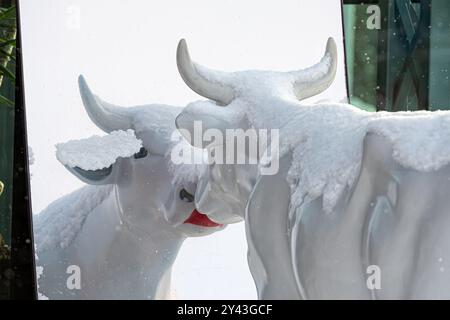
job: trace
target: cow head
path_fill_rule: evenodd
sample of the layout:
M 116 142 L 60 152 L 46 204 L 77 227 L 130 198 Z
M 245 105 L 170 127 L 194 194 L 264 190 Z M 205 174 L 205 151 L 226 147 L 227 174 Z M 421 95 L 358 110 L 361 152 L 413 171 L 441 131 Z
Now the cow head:
M 176 124 L 182 135 L 195 147 L 210 149 L 215 144 L 199 139 L 195 139 L 195 123 L 201 123 L 203 130 L 214 129 L 226 134 L 227 129 L 281 129 L 288 122 L 299 106 L 299 101 L 320 93 L 330 86 L 335 77 L 337 62 L 337 49 L 333 38 L 328 38 L 325 54 L 319 63 L 307 69 L 288 72 L 258 71 L 247 71 L 227 73 L 208 69 L 192 61 L 189 54 L 185 40 L 180 41 L 177 50 L 177 64 L 181 77 L 192 90 L 210 100 L 190 103 L 176 119 Z M 260 171 L 259 165 L 245 164 L 223 164 L 211 163 L 208 168 L 208 173 L 201 178 L 196 196 L 196 206 L 219 222 L 230 223 L 244 217 L 246 204 Z M 228 149 L 224 141 L 223 148 Z M 266 146 L 271 145 L 269 140 Z
M 108 133 L 117 130 L 123 130 L 134 129 L 137 138 L 141 140 L 143 146 L 139 152 L 130 157 L 117 159 L 110 167 L 99 170 L 85 170 L 77 167 L 73 168 L 67 167 L 70 172 L 86 183 L 96 185 L 113 184 L 122 222 L 133 227 L 139 228 L 144 232 L 155 225 L 167 231 L 168 235 L 173 234 L 185 236 L 202 236 L 223 229 L 224 225 L 216 223 L 196 210 L 194 201 L 197 185 L 197 178 L 202 170 L 201 166 L 193 166 L 180 168 L 173 164 L 167 156 L 174 144 L 184 142 L 179 135 L 179 141 L 174 140 L 174 132 L 177 133 L 174 124 L 175 117 L 182 109 L 177 107 L 161 105 L 149 105 L 126 108 L 115 106 L 104 101 L 92 93 L 84 78 L 80 75 L 79 80 L 80 92 L 84 106 L 90 118 L 99 128 Z

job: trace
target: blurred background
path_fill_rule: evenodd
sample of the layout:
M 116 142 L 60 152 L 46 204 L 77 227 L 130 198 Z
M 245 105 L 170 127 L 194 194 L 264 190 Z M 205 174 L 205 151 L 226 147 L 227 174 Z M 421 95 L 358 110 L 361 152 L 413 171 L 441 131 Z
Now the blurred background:
M 343 11 L 349 96 L 351 104 L 369 111 L 383 111 L 450 110 L 450 0 L 343 0 Z

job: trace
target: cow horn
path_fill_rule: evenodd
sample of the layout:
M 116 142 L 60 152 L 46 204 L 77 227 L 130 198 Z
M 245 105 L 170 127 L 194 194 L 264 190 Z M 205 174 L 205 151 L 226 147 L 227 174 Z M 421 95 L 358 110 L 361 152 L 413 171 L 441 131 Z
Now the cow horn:
M 202 67 L 191 60 L 185 39 L 181 39 L 178 44 L 176 57 L 178 69 L 181 76 L 185 83 L 195 92 L 202 96 L 215 101 L 219 105 L 227 105 L 234 99 L 234 91 L 232 87 L 224 83 L 217 78 L 218 72 Z
M 127 130 L 133 127 L 129 117 L 123 108 L 115 106 L 103 101 L 95 95 L 93 94 L 82 75 L 80 75 L 78 79 L 80 94 L 85 108 L 90 118 L 99 128 L 108 133 L 115 130 Z
M 337 61 L 337 53 L 336 44 L 333 38 L 330 37 L 327 42 L 325 54 L 319 63 L 309 68 L 292 72 L 294 78 L 293 87 L 294 93 L 299 100 L 302 100 L 321 93 L 329 87 L 333 81 L 336 73 Z

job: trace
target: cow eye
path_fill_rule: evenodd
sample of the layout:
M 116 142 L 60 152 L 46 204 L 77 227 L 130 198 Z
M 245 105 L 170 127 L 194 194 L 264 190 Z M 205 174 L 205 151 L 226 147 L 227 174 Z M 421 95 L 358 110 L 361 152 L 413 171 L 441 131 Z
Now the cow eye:
M 143 147 L 141 147 L 139 151 L 140 152 L 135 153 L 134 156 L 135 159 L 138 159 L 146 157 L 148 153 L 147 149 L 146 149 Z
M 183 188 L 180 192 L 179 195 L 181 200 L 188 202 L 193 202 L 194 200 L 194 195 L 193 195 L 188 192 Z

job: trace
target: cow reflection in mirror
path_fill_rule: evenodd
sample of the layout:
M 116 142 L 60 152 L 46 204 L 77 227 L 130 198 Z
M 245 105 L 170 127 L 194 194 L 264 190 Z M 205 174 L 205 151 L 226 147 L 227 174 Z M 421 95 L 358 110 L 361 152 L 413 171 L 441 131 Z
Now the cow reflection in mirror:
M 137 137 L 142 143 L 142 148 L 129 157 L 118 157 L 112 165 L 98 170 L 89 170 L 76 166 L 66 166 L 68 170 L 88 185 L 55 201 L 35 217 L 34 231 L 39 265 L 43 267 L 43 272 L 39 279 L 40 292 L 51 299 L 162 299 L 170 297 L 170 286 L 171 268 L 183 241 L 188 237 L 204 236 L 223 229 L 225 224 L 217 223 L 195 209 L 194 201 L 198 177 L 204 170 L 203 165 L 174 165 L 170 160 L 170 150 L 179 143 L 185 143 L 180 136 L 178 140 L 173 138 L 175 118 L 182 108 L 165 105 L 148 105 L 126 108 L 115 106 L 103 101 L 91 92 L 84 78 L 80 75 L 79 84 L 83 104 L 91 120 L 101 129 L 110 135 L 119 130 L 133 130 Z M 80 278 L 80 288 L 68 288 L 67 279 L 71 274 L 65 273 L 71 265 L 79 267 Z

